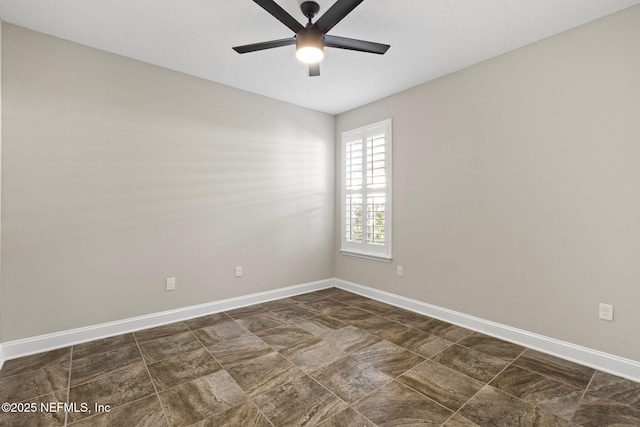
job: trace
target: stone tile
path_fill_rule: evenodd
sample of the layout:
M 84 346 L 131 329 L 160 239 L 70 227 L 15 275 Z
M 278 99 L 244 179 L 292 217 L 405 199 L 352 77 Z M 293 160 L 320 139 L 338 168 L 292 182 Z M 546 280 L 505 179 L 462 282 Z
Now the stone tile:
M 257 406 L 273 425 L 282 426 L 292 426 L 315 425 L 329 418 L 345 409 L 347 405 L 309 377 L 305 376 L 270 390 L 254 397 L 254 401 Z
M 349 305 L 334 299 L 328 298 L 329 299 L 324 299 L 312 301 L 304 303 L 304 305 L 323 314 L 327 314 L 329 311 L 334 310 L 348 308 Z
M 56 365 L 71 361 L 71 347 L 64 348 L 22 357 L 5 361 L 0 372 L 0 378 L 8 377 L 30 371 L 43 369 L 51 365 Z
M 421 331 L 411 328 L 388 338 L 387 340 L 408 350 L 418 354 L 426 358 L 430 358 L 446 349 L 452 345 L 452 342 Z
M 454 414 L 451 418 L 444 423 L 442 427 L 479 427 L 478 425 L 467 419 L 458 414 Z
M 427 360 L 400 376 L 397 381 L 406 385 L 446 407 L 456 412 L 461 407 L 484 386 L 484 384 L 466 375 L 453 370 L 445 366 L 433 361 Z
M 349 356 L 333 363 L 310 374 L 314 379 L 327 388 L 347 403 L 352 403 L 367 395 L 393 380 L 393 378 L 374 368 L 361 362 L 353 356 Z
M 582 389 L 586 388 L 595 372 L 595 370 L 578 364 L 532 350 L 528 349 L 512 363 L 515 365 L 530 370 L 548 377 Z
M 512 395 L 541 408 L 548 412 L 556 415 L 562 418 L 569 420 L 574 413 L 583 394 L 582 390 L 515 366 L 509 366 L 492 381 L 490 385 Z
M 382 316 L 392 311 L 397 309 L 397 307 L 378 301 L 369 299 L 369 300 L 362 302 L 354 304 L 353 305 L 363 310 L 373 313 L 373 314 Z
M 328 297 L 323 295 L 316 293 L 318 292 L 309 292 L 311 293 L 299 294 L 301 295 L 292 296 L 291 299 L 296 301 L 300 303 L 305 303 L 315 301 L 326 298 Z
M 241 325 L 250 331 L 255 333 L 261 331 L 288 324 L 284 319 L 271 312 L 263 313 L 255 315 L 241 318 L 237 322 Z
M 348 408 L 320 424 L 319 427 L 377 427 L 371 421 L 367 419 L 352 408 Z
M 263 307 L 269 310 L 273 310 L 282 309 L 291 306 L 300 304 L 299 302 L 291 298 L 284 298 L 275 300 L 259 304 Z
M 290 325 L 285 326 L 281 326 L 266 330 L 255 332 L 255 334 L 273 348 L 273 349 L 278 350 L 290 347 L 301 342 L 305 341 L 314 337 L 312 334 L 296 326 Z
M 329 297 L 335 294 L 340 294 L 347 291 L 344 291 L 338 288 L 334 287 L 331 287 L 323 289 L 313 292 L 315 294 L 326 297 Z M 347 292 L 347 294 L 352 294 L 348 292 Z
M 164 325 L 157 327 L 134 332 L 134 335 L 139 345 L 140 344 L 158 339 L 165 338 L 177 334 L 188 332 L 189 330 L 184 322 L 177 322 L 170 324 Z
M 234 319 L 239 319 L 263 313 L 267 313 L 269 310 L 259 305 L 252 305 L 254 306 L 249 306 L 236 309 L 225 312 L 228 315 Z
M 76 403 L 79 408 L 82 403 L 86 403 L 90 409 L 94 409 L 96 404 L 103 405 L 108 405 L 112 409 L 129 402 L 136 400 L 155 394 L 155 390 L 152 383 L 144 363 L 138 363 L 121 370 L 114 374 L 109 376 L 103 376 L 93 381 L 87 382 L 70 388 L 69 393 L 69 403 Z M 69 412 L 67 415 L 69 422 L 74 422 L 87 417 L 93 412 Z
M 201 328 L 193 330 L 193 333 L 205 347 L 227 340 L 237 338 L 243 336 L 251 335 L 250 331 L 249 331 L 234 320 L 230 320 Z
M 321 314 L 317 316 L 301 320 L 296 322 L 296 325 L 304 329 L 312 334 L 316 336 L 320 336 L 332 331 L 345 327 L 347 324 L 329 316 Z
M 223 341 L 207 347 L 207 350 L 226 368 L 263 355 L 274 351 L 264 341 L 253 335 L 244 335 L 237 338 Z
M 93 402 L 112 406 L 111 411 L 100 414 L 64 413 L 10 414 L 0 413 L 0 425 L 23 426 L 65 426 L 84 426 L 131 425 L 259 426 L 286 425 L 358 426 L 419 424 L 460 427 L 533 425 L 578 427 L 640 425 L 640 384 L 556 358 L 428 317 L 393 307 L 343 290 L 332 288 L 231 311 L 235 319 L 223 312 L 129 334 L 115 336 L 6 362 L 0 373 L 0 401 L 66 402 L 69 389 L 72 402 Z
M 147 342 L 140 345 L 140 349 L 147 363 L 153 363 L 188 352 L 203 348 L 201 342 L 190 331 L 177 334 Z
M 71 386 L 94 380 L 104 375 L 108 376 L 113 374 L 132 365 L 144 362 L 137 345 L 131 345 L 92 355 L 78 359 L 74 358 L 71 370 Z
M 452 415 L 451 411 L 422 395 L 397 382 L 393 381 L 353 405 L 354 409 L 379 426 L 391 426 L 404 425 L 439 426 Z
M 594 396 L 603 397 L 628 405 L 640 411 L 640 383 L 606 373 L 597 371 L 588 388 L 588 392 Z
M 74 360 L 100 353 L 120 348 L 120 347 L 127 346 L 136 345 L 136 342 L 132 333 L 125 334 L 102 339 L 92 341 L 76 345 L 73 346 L 73 358 Z
M 343 298 L 347 298 L 356 295 L 354 293 L 337 288 L 333 287 L 335 288 L 329 288 L 318 291 L 316 291 L 317 294 L 322 295 L 333 298 L 339 299 Z
M 367 364 L 377 369 L 394 378 L 419 364 L 425 360 L 421 357 L 387 341 L 382 341 L 361 350 L 353 355 L 359 362 Z
M 204 420 L 193 425 L 192 427 L 273 427 L 266 418 L 257 408 L 252 402 L 246 402 L 246 403 L 239 405 Z
M 384 314 L 384 317 L 396 322 L 412 327 L 414 327 L 433 319 L 430 317 L 406 310 L 395 307 L 396 309 Z
M 272 311 L 280 317 L 290 322 L 295 323 L 298 321 L 321 314 L 317 311 L 309 308 L 302 304 L 298 304 L 296 305 Z
M 60 427 L 65 425 L 65 414 L 63 410 L 59 411 L 44 411 L 40 410 L 41 403 L 46 404 L 50 402 L 67 402 L 67 390 L 66 389 L 40 396 L 25 402 L 36 405 L 34 412 L 8 412 L 0 411 L 0 426 L 21 427 L 31 427 L 35 426 L 48 427 Z M 13 404 L 16 400 L 9 400 Z
M 40 396 L 47 395 L 59 390 L 65 390 L 68 386 L 70 361 L 62 363 L 51 363 L 35 364 L 32 366 L 42 366 L 41 368 L 24 371 L 17 369 L 18 374 L 0 378 L 0 402 L 6 402 L 13 403 L 25 401 Z
M 220 365 L 206 349 L 202 348 L 191 352 L 184 353 L 175 357 L 147 365 L 149 372 L 158 391 L 164 390 L 185 382 L 188 382 L 200 377 L 217 371 L 221 369 Z
M 374 301 L 369 298 L 364 296 L 352 293 L 348 293 L 343 295 L 339 298 L 340 302 L 350 305 L 356 306 L 359 304 L 365 303 L 370 301 Z
M 305 372 L 312 372 L 348 355 L 334 344 L 328 342 L 316 337 L 302 342 L 288 348 L 280 350 L 281 354 Z
M 524 347 L 489 336 L 479 333 L 474 333 L 457 342 L 460 345 L 506 361 L 511 362 L 517 358 L 525 349 Z
M 466 405 L 462 407 L 458 413 L 462 416 L 481 426 L 523 426 L 566 427 L 567 421 L 563 419 L 544 411 L 532 404 L 523 401 L 490 386 L 484 386 Z
M 124 426 L 149 427 L 167 427 L 168 424 L 157 396 L 151 395 L 148 397 L 125 404 L 112 409 L 108 412 L 101 414 L 89 417 L 72 424 L 73 427 L 101 427 Z
M 159 393 L 159 396 L 170 424 L 175 426 L 190 425 L 247 402 L 247 396 L 226 371 L 220 370 L 218 371 Z
M 415 327 L 415 328 L 425 332 L 453 342 L 459 341 L 473 333 L 471 330 L 436 319 L 431 319 L 424 323 Z
M 465 374 L 486 384 L 506 367 L 508 363 L 504 361 L 465 347 L 457 345 L 453 345 L 436 356 L 432 360 L 436 361 L 457 371 Z
M 374 314 L 364 310 L 351 306 L 343 307 L 334 307 L 326 310 L 325 314 L 347 323 L 352 323 L 358 321 L 364 320 L 374 316 Z
M 606 398 L 595 396 L 587 392 L 584 396 L 573 417 L 572 421 L 583 427 L 605 427 L 640 426 L 640 411 L 631 407 L 615 401 Z
M 194 330 L 223 323 L 232 321 L 233 319 L 224 313 L 216 313 L 207 315 L 183 321 L 189 329 Z
M 347 326 L 347 327 L 331 332 L 323 336 L 323 340 L 328 343 L 335 346 L 340 350 L 347 354 L 351 354 L 367 347 L 380 341 L 380 338 L 358 328 L 353 326 Z
M 267 354 L 230 367 L 227 371 L 233 377 L 236 382 L 248 395 L 253 396 L 264 392 L 294 380 L 304 375 L 302 371 L 280 354 L 276 352 L 272 352 Z
M 353 325 L 370 333 L 378 336 L 384 339 L 388 339 L 393 336 L 408 329 L 408 327 L 399 323 L 394 322 L 386 318 L 378 316 L 372 317 L 365 320 L 353 322 Z

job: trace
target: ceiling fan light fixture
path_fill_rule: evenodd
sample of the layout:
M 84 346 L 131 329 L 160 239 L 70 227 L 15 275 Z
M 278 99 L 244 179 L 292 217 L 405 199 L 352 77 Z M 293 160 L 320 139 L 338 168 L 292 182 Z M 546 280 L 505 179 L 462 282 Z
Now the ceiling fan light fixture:
M 323 50 L 317 47 L 313 46 L 302 47 L 297 49 L 296 53 L 296 57 L 301 61 L 308 64 L 312 64 L 320 62 L 324 57 Z
M 312 28 L 307 28 L 296 35 L 296 57 L 301 61 L 308 64 L 314 64 L 320 62 L 324 57 L 324 35 L 318 31 L 316 31 Z

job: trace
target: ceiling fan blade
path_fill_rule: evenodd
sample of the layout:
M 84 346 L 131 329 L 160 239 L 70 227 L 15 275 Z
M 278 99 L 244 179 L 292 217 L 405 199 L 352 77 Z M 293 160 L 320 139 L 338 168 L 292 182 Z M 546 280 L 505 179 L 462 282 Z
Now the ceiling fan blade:
M 305 28 L 304 26 L 272 0 L 254 0 L 255 4 L 256 3 L 285 25 L 295 33 L 297 33 Z
M 364 0 L 337 0 L 316 22 L 314 25 L 324 34 L 325 34 L 345 17 Z
M 320 74 L 320 68 L 319 63 L 314 63 L 316 64 L 309 64 L 309 74 L 308 74 L 310 77 L 315 76 L 319 76 Z
M 293 36 L 291 38 L 276 40 L 269 41 L 252 44 L 233 47 L 235 51 L 241 54 L 251 52 L 274 48 L 296 44 L 296 40 Z
M 389 49 L 390 45 L 383 44 L 372 42 L 328 35 L 325 35 L 325 39 L 324 46 L 329 47 L 345 49 L 370 53 L 383 54 Z

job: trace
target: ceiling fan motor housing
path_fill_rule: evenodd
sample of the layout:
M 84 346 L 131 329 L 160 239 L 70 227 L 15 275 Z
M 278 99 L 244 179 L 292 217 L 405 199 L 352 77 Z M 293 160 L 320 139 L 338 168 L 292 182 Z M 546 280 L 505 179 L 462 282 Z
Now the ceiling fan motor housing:
M 296 48 L 299 49 L 303 47 L 314 47 L 323 51 L 324 49 L 324 34 L 316 28 L 311 26 L 312 27 L 308 27 L 296 34 Z

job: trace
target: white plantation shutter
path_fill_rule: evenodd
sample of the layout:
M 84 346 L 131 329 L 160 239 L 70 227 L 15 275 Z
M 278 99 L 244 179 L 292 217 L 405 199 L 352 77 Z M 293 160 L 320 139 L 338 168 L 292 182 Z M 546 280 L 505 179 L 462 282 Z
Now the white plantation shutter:
M 342 133 L 342 253 L 389 261 L 391 260 L 391 119 L 382 122 Z

